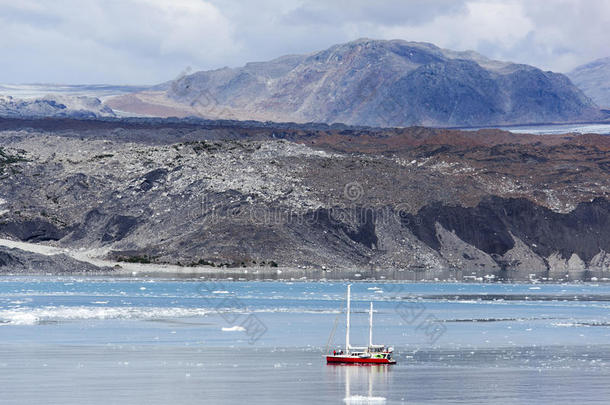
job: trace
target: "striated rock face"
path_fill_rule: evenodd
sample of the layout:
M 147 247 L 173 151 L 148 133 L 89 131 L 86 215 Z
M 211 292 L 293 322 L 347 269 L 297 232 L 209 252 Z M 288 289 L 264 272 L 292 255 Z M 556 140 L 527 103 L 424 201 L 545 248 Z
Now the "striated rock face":
M 482 201 L 475 207 L 458 207 L 439 204 L 424 207 L 417 214 L 404 218 L 407 225 L 419 239 L 443 255 L 457 256 L 459 260 L 455 268 L 492 268 L 496 265 L 503 271 L 499 273 L 503 278 L 522 279 L 531 274 L 539 278 L 565 278 L 580 280 L 585 278 L 585 270 L 589 269 L 599 277 L 604 273 L 602 257 L 606 246 L 610 246 L 610 233 L 606 232 L 610 224 L 610 202 L 605 199 L 597 199 L 589 203 L 582 203 L 569 213 L 557 213 L 524 199 L 503 199 L 494 197 Z M 447 233 L 462 245 L 454 244 L 454 248 L 447 252 Z
M 236 123 L 210 123 L 198 126 L 191 123 L 45 120 L 41 123 L 26 121 L 0 121 L 0 168 L 0 235 L 26 241 L 52 243 L 68 248 L 98 248 L 111 258 L 188 265 L 208 264 L 255 268 L 274 266 L 350 271 L 367 276 L 418 280 L 476 278 L 524 280 L 546 278 L 557 280 L 610 278 L 610 138 L 599 135 L 514 135 L 495 130 L 467 132 L 414 128 L 401 130 L 325 129 Z
M 590 98 L 602 108 L 610 109 L 610 57 L 599 59 L 576 68 L 568 74 L 569 78 Z
M 563 75 L 539 70 L 535 67 L 491 60 L 474 52 L 458 52 L 441 49 L 431 44 L 397 40 L 389 41 L 361 39 L 308 55 L 286 56 L 267 62 L 250 63 L 240 68 L 228 68 L 191 74 L 159 87 L 158 91 L 120 97 L 108 104 L 122 110 L 165 116 L 183 116 L 194 115 L 209 118 L 228 118 L 299 122 L 319 122 L 390 127 L 416 125 L 445 126 L 465 126 L 499 124 L 564 122 L 600 118 L 599 112 L 594 104 Z

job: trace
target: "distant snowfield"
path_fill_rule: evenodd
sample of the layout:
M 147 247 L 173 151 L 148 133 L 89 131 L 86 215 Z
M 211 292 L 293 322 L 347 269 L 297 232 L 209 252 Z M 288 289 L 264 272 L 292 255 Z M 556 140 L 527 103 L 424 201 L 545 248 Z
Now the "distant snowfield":
M 606 124 L 573 124 L 551 125 L 545 125 L 510 127 L 500 127 L 500 129 L 506 130 L 518 134 L 531 134 L 542 135 L 555 134 L 578 133 L 582 134 L 586 133 L 603 134 L 610 135 L 610 123 Z
M 98 98 L 103 101 L 111 97 L 134 92 L 146 90 L 147 86 L 132 86 L 110 85 L 68 85 L 46 84 L 0 84 L 0 95 L 5 95 L 23 99 L 30 99 L 41 98 L 50 95 L 85 96 Z

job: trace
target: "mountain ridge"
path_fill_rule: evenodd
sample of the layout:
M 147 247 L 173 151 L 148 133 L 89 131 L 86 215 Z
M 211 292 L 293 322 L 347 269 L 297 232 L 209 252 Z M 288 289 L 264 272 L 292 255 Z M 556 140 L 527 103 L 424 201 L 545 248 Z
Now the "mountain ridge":
M 263 62 L 253 62 L 239 68 L 225 68 L 184 75 L 154 92 L 143 92 L 110 100 L 109 105 L 114 109 L 141 113 L 147 109 L 163 116 L 196 115 L 207 118 L 250 119 L 264 121 L 322 122 L 383 127 L 419 125 L 438 126 L 499 125 L 602 119 L 598 107 L 562 74 L 543 71 L 532 66 L 492 60 L 473 51 L 455 51 L 442 49 L 432 44 L 399 40 L 387 41 L 361 39 L 305 55 L 290 55 Z

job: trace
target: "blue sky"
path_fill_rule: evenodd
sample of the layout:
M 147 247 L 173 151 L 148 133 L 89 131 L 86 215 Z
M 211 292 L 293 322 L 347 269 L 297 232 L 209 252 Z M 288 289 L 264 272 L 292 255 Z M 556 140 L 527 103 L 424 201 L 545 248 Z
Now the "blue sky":
M 0 0 L 0 48 L 3 55 L 0 72 L 0 83 L 73 83 L 154 84 L 175 78 L 187 69 L 198 70 L 241 65 L 249 61 L 266 60 L 285 54 L 307 53 L 362 37 L 424 41 L 455 50 L 476 50 L 492 58 L 536 65 L 544 69 L 564 72 L 597 58 L 609 56 L 608 35 L 610 24 L 610 0 L 378 0 L 254 0 L 250 1 L 226 0 Z

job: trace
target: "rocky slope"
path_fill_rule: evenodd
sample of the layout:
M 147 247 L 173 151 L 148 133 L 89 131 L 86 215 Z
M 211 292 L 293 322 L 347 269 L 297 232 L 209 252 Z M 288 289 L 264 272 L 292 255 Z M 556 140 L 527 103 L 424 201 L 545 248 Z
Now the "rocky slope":
M 341 270 L 367 277 L 411 279 L 461 279 L 467 277 L 524 280 L 533 278 L 571 279 L 610 278 L 610 248 L 610 137 L 598 135 L 516 135 L 494 129 L 471 132 L 418 128 L 390 130 L 212 122 L 205 125 L 178 121 L 88 121 L 52 120 L 38 121 L 0 120 L 0 214 L 0 236 L 76 249 L 103 248 L 110 258 L 131 261 L 258 269 L 279 266 L 316 270 Z
M 596 103 L 603 108 L 610 109 L 610 57 L 602 58 L 578 67 L 568 74 L 569 78 L 589 97 Z
M 155 91 L 120 97 L 110 101 L 109 105 L 118 110 L 163 116 L 200 116 L 210 118 L 231 118 L 279 121 L 341 123 L 387 127 L 417 125 L 444 126 L 464 126 L 551 122 L 598 119 L 600 115 L 595 105 L 563 75 L 539 70 L 530 66 L 490 60 L 473 52 L 458 52 L 441 49 L 431 44 L 400 41 L 383 41 L 362 39 L 308 55 L 285 56 L 268 62 L 250 63 L 240 68 L 228 68 L 191 74 L 161 86 Z
M 52 255 L 45 255 L 33 253 L 13 248 L 13 249 L 0 246 L 0 274 L 75 274 L 108 272 L 111 269 L 97 267 L 88 263 L 76 260 L 64 254 Z

